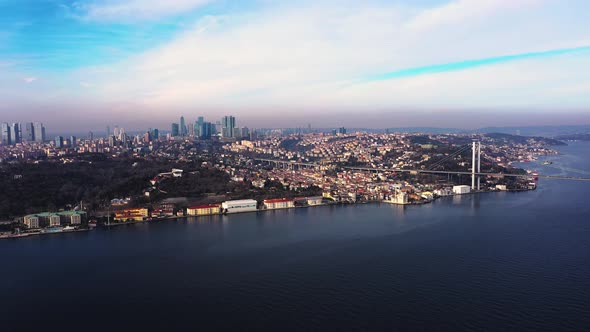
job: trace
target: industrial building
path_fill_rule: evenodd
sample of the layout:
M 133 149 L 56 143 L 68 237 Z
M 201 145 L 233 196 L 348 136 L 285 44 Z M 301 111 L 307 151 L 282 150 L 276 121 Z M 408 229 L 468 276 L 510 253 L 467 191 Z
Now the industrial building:
M 221 210 L 221 205 L 219 204 L 207 204 L 209 205 L 205 205 L 195 206 L 187 208 L 187 215 L 192 216 L 213 215 L 220 214 Z
M 456 185 L 458 186 L 453 186 L 453 193 L 461 195 L 462 194 L 467 194 L 471 192 L 471 190 L 470 186 L 466 185 Z
M 148 209 L 146 208 L 139 208 L 135 209 L 127 209 L 121 210 L 116 212 L 114 220 L 117 221 L 143 221 L 147 219 L 149 215 L 148 213 Z
M 265 209 L 278 209 L 291 208 L 295 207 L 293 199 L 285 198 L 281 198 L 277 199 L 267 199 L 263 201 L 263 204 Z
M 247 199 L 245 200 L 239 200 L 227 201 L 222 203 L 222 213 L 233 213 L 248 212 L 252 212 L 256 211 L 257 207 L 257 200 Z

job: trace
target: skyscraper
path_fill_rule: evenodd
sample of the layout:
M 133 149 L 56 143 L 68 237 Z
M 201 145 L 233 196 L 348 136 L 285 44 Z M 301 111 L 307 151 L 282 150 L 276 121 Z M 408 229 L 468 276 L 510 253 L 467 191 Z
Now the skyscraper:
M 187 134 L 187 128 L 185 122 L 184 116 L 181 116 L 180 119 L 180 135 L 182 136 L 186 136 Z
M 32 122 L 30 122 L 25 124 L 25 133 L 24 140 L 28 141 L 29 142 L 33 142 L 35 141 L 34 126 Z
M 203 139 L 206 139 L 211 138 L 211 137 L 214 132 L 214 128 L 215 128 L 213 124 L 209 122 L 204 122 L 200 125 L 199 129 L 199 133 L 200 133 L 199 137 Z
M 12 126 L 11 135 L 12 133 L 12 143 L 14 144 L 21 143 L 22 141 L 22 126 L 18 123 L 13 123 Z
M 172 123 L 171 128 L 171 134 L 174 138 L 175 137 L 179 136 L 179 124 L 177 123 Z
M 227 138 L 228 137 L 232 137 L 234 136 L 235 122 L 235 117 L 231 116 L 224 116 L 222 119 L 222 136 Z
M 55 147 L 58 148 L 63 148 L 64 144 L 64 138 L 61 136 L 56 136 L 55 139 Z
M 45 142 L 45 128 L 41 122 L 35 122 L 34 125 L 34 133 L 35 141 L 38 142 Z
M 8 123 L 2 123 L 1 125 L 1 129 L 2 145 L 11 145 L 12 143 L 11 127 L 10 126 Z

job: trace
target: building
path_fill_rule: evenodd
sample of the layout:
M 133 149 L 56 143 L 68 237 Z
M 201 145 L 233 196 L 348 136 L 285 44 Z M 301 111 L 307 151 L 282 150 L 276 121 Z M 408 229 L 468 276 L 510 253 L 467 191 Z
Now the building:
M 409 196 L 407 192 L 405 191 L 401 191 L 395 190 L 397 191 L 393 194 L 391 196 L 386 202 L 394 204 L 398 204 L 402 205 L 410 203 L 409 202 Z
M 22 141 L 22 125 L 21 125 L 18 123 L 13 123 L 11 128 L 13 129 L 11 130 L 12 136 L 12 143 L 14 144 L 21 143 Z
M 205 205 L 195 206 L 187 208 L 187 215 L 192 216 L 214 215 L 222 213 L 221 212 L 221 205 L 219 204 L 207 204 L 209 205 Z
M 320 205 L 322 204 L 323 198 L 322 196 L 316 196 L 314 197 L 307 197 L 307 203 L 309 206 L 313 206 Z
M 293 208 L 294 206 L 294 201 L 293 199 L 285 198 L 280 198 L 278 199 L 267 199 L 263 201 L 264 208 L 267 209 L 276 209 Z
M 227 201 L 222 203 L 222 213 L 233 213 L 248 212 L 252 212 L 256 211 L 257 207 L 257 200 L 247 199 L 245 200 L 241 200 Z
M 203 123 L 199 125 L 198 136 L 199 138 L 206 139 L 211 138 L 211 137 L 215 132 L 215 127 L 212 123 L 208 122 L 203 122 Z
M 227 138 L 229 138 L 234 137 L 235 123 L 235 117 L 231 116 L 224 116 L 222 119 L 222 137 Z
M 23 223 L 28 227 L 26 228 L 32 229 L 39 228 L 39 218 L 36 216 L 34 215 L 24 216 Z
M 34 142 L 35 140 L 34 131 L 34 127 L 33 123 L 29 122 L 30 123 L 26 123 L 24 127 L 25 131 L 25 134 L 23 138 L 26 141 L 30 142 Z
M 186 136 L 187 134 L 187 128 L 185 122 L 185 120 L 183 116 L 181 116 L 180 121 L 180 135 L 182 136 Z
M 35 122 L 33 126 L 34 132 L 34 137 L 36 142 L 45 142 L 46 139 L 45 134 L 45 128 L 41 122 Z
M 131 221 L 142 221 L 146 220 L 149 216 L 147 208 L 136 208 L 134 209 L 127 209 L 121 210 L 116 212 L 114 220 L 117 221 L 124 221 L 122 222 Z
M 470 193 L 471 189 L 470 186 L 464 185 L 456 185 L 458 186 L 453 186 L 453 193 L 461 195 L 462 194 L 466 194 Z
M 75 147 L 77 144 L 77 140 L 76 136 L 70 136 L 69 142 L 69 146 L 71 147 Z
M 2 123 L 1 126 L 1 139 L 2 145 L 11 145 L 12 143 L 12 133 L 11 126 L 7 123 Z
M 55 147 L 58 148 L 63 148 L 64 144 L 64 138 L 61 136 L 56 136 L 55 139 Z
M 179 136 L 179 124 L 177 123 L 172 123 L 171 128 L 171 134 L 174 138 L 175 137 Z

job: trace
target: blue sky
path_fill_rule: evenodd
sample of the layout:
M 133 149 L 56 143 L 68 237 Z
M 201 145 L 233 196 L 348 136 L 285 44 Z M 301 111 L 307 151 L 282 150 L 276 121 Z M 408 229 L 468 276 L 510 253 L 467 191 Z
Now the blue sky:
M 475 115 L 471 121 L 460 120 L 458 126 L 471 127 L 489 124 L 490 114 L 519 113 L 525 123 L 534 115 L 538 122 L 590 122 L 590 24 L 587 19 L 590 3 L 585 1 L 519 0 L 345 1 L 199 0 L 0 0 L 0 99 L 0 121 L 41 120 L 54 127 L 83 126 L 117 122 L 133 128 L 162 125 L 184 113 L 188 118 L 203 115 L 213 120 L 226 113 L 235 114 L 249 126 L 306 124 L 312 116 L 319 125 L 336 126 L 334 118 L 369 127 L 404 125 L 437 125 L 450 114 Z M 383 115 L 390 119 L 391 124 L 383 124 Z M 273 118 L 280 109 L 281 117 Z

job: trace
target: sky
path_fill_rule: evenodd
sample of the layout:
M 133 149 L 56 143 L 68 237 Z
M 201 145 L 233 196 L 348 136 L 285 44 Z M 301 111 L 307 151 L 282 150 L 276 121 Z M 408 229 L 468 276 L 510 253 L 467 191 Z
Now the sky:
M 96 129 L 115 124 L 134 130 L 152 127 L 166 128 L 183 114 L 190 122 L 200 115 L 213 122 L 226 114 L 236 115 L 238 124 L 253 127 L 334 127 L 344 126 L 373 128 L 415 126 L 473 128 L 490 126 L 568 124 L 590 124 L 590 0 L 369 0 L 361 1 L 337 0 L 165 0 L 0 0 L 0 122 L 43 121 L 49 130 Z

